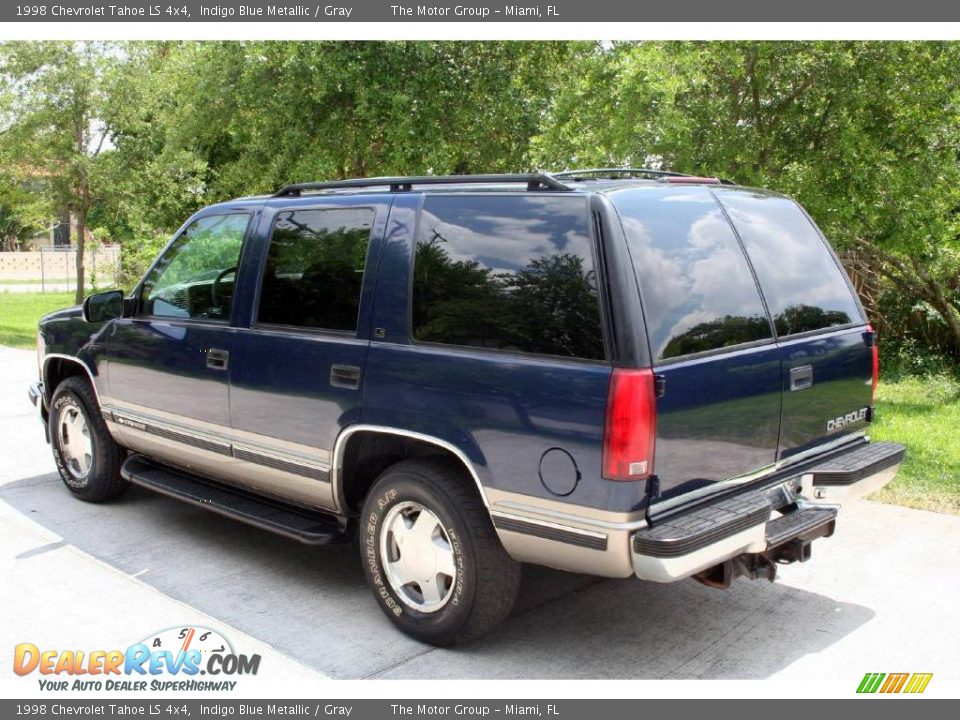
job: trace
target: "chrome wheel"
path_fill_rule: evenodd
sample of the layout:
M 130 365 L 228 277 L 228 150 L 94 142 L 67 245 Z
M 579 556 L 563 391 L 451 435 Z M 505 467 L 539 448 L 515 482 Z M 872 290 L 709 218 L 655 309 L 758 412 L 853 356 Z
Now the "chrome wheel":
M 82 410 L 76 405 L 71 403 L 63 406 L 61 410 L 58 425 L 58 437 L 60 449 L 66 467 L 75 480 L 81 481 L 85 480 L 90 471 L 93 461 L 93 445 L 89 426 Z
M 386 576 L 392 589 L 407 606 L 423 613 L 437 612 L 445 606 L 452 595 L 457 579 L 455 554 L 447 532 L 437 515 L 417 502 L 407 501 L 392 507 L 384 519 L 380 535 L 380 552 Z

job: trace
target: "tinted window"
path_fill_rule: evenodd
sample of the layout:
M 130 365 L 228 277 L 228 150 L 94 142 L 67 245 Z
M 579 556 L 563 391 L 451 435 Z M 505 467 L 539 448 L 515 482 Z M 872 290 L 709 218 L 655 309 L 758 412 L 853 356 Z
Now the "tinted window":
M 312 209 L 281 211 L 277 216 L 270 242 L 262 283 L 258 318 L 258 322 L 301 327 L 355 332 L 356 328 L 365 262 L 374 213 L 371 209 Z
M 227 320 L 230 316 L 236 272 L 249 215 L 245 214 L 230 214 L 204 217 L 194 222 L 173 242 L 147 276 L 141 290 L 141 309 L 145 314 L 164 317 Z
M 621 218 L 642 294 L 648 334 L 655 359 L 666 359 L 773 337 L 757 286 L 736 236 L 711 194 L 700 189 L 682 188 L 639 188 L 612 195 Z
M 791 199 L 743 191 L 729 191 L 718 194 L 742 239 L 761 284 L 779 336 L 783 336 L 861 321 L 862 317 L 856 301 L 841 271 L 816 228 L 798 206 Z
M 535 196 L 491 197 L 435 196 L 426 198 L 417 237 L 413 293 L 413 334 L 417 340 L 475 347 L 589 359 L 604 358 L 596 280 L 584 199 Z

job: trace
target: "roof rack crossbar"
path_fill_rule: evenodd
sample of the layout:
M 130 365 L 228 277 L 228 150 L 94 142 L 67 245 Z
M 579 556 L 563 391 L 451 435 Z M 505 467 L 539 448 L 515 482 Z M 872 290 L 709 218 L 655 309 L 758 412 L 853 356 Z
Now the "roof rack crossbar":
M 687 175 L 683 173 L 647 168 L 619 167 L 611 167 L 609 168 L 595 168 L 568 170 L 552 174 L 551 176 L 559 179 L 564 178 L 574 178 L 590 176 L 637 175 L 644 175 L 652 177 L 686 177 Z
M 388 177 L 360 178 L 343 180 L 299 183 L 288 185 L 276 192 L 272 197 L 298 197 L 305 191 L 316 191 L 373 187 L 389 187 L 390 192 L 410 192 L 414 186 L 435 185 L 526 183 L 528 191 L 544 190 L 569 191 L 573 189 L 549 175 L 542 173 L 528 173 L 526 174 L 502 174 Z

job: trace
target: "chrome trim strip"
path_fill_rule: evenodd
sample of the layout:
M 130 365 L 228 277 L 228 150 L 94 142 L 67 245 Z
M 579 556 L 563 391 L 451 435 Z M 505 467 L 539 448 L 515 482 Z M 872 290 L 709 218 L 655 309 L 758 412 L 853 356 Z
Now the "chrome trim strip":
M 150 434 L 222 454 L 231 455 L 231 445 L 229 441 L 221 437 L 188 429 L 165 422 L 149 415 L 133 412 L 125 409 L 119 410 L 115 407 L 107 405 L 102 411 L 109 412 L 114 422 L 122 426 L 129 427 Z
M 42 369 L 42 379 L 44 383 L 44 388 L 49 390 L 51 393 L 56 389 L 51 387 L 48 381 L 48 360 L 54 358 L 62 359 L 74 362 L 80 365 L 85 371 L 89 379 L 99 406 L 103 407 L 102 405 L 94 377 L 90 368 L 85 361 L 77 357 L 59 353 L 48 353 L 44 355 Z
M 191 433 L 183 432 L 155 425 L 147 422 L 142 429 L 143 432 L 170 440 L 193 446 L 208 451 L 230 456 L 231 450 L 229 444 L 222 443 L 204 438 Z M 118 419 L 116 414 L 114 414 L 114 420 L 123 426 L 123 419 Z
M 344 448 L 348 439 L 357 432 L 368 432 L 386 434 L 406 437 L 428 443 L 444 449 L 452 453 L 464 464 L 471 476 L 477 488 L 486 509 L 490 507 L 484 488 L 472 463 L 463 451 L 450 443 L 439 438 L 412 431 L 405 430 L 393 427 L 364 424 L 356 424 L 345 427 L 337 437 L 334 446 L 330 473 L 333 493 L 334 510 L 342 514 L 346 511 L 343 506 L 342 477 L 342 465 Z
M 566 513 L 509 500 L 500 500 L 495 503 L 493 512 L 497 512 L 496 508 L 502 507 L 524 515 L 516 515 L 531 522 L 537 522 L 529 515 L 535 515 L 553 520 L 575 522 L 581 525 L 589 525 L 599 530 L 622 531 L 634 531 L 646 527 L 648 523 L 645 518 L 629 522 L 617 522 L 607 521 L 575 514 L 575 512 Z M 575 511 L 578 506 L 572 505 L 570 510 Z
M 329 468 L 290 460 L 274 453 L 266 453 L 234 443 L 233 448 L 233 457 L 239 460 L 249 462 L 285 472 L 312 478 L 325 483 L 330 483 Z
M 131 427 L 146 433 L 206 450 L 230 456 L 244 462 L 248 462 L 295 475 L 311 478 L 326 483 L 330 482 L 329 468 L 320 464 L 304 462 L 300 456 L 273 451 L 264 451 L 257 447 L 232 441 L 226 436 L 200 432 L 177 427 L 148 415 L 107 406 L 104 410 L 114 422 L 121 426 Z
M 504 512 L 492 509 L 491 514 L 494 518 L 501 518 L 521 522 L 528 524 L 578 535 L 588 538 L 606 541 L 608 537 L 607 533 L 592 531 L 566 525 L 538 520 L 527 517 Z
M 497 531 L 514 532 L 539 538 L 550 541 L 602 552 L 607 551 L 608 539 L 606 535 L 596 537 L 594 533 L 583 533 L 571 528 L 556 528 L 548 524 L 534 523 L 523 519 L 501 514 L 493 514 L 493 524 Z

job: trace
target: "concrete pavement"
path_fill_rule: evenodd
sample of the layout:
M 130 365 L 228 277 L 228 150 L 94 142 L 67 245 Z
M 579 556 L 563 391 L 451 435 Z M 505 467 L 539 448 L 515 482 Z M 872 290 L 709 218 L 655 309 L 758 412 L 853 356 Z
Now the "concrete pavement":
M 305 547 L 137 488 L 110 505 L 89 505 L 74 500 L 60 482 L 25 389 L 37 372 L 33 352 L 0 348 L 0 571 L 4 580 L 0 585 L 0 667 L 8 667 L 12 646 L 26 635 L 77 646 L 134 635 L 197 618 L 231 636 L 238 645 L 257 643 L 299 678 L 629 678 L 776 679 L 794 683 L 833 682 L 857 684 L 866 671 L 934 672 L 939 679 L 959 679 L 960 656 L 955 639 L 960 586 L 955 570 L 960 560 L 960 518 L 863 501 L 842 511 L 835 537 L 815 542 L 812 562 L 783 568 L 777 583 L 739 581 L 729 592 L 711 590 L 692 581 L 666 586 L 632 580 L 603 580 L 526 567 L 520 603 L 511 619 L 495 634 L 467 648 L 441 650 L 422 645 L 396 632 L 374 603 L 364 583 L 355 546 Z

